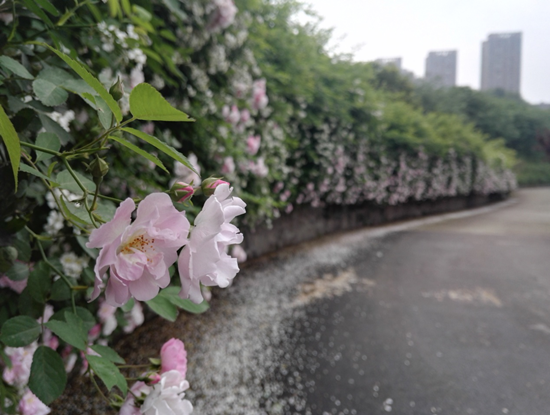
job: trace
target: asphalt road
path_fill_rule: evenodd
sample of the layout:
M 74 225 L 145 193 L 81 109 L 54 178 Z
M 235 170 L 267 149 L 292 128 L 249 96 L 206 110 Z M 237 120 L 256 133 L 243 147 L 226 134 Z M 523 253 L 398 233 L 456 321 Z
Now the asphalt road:
M 491 415 L 495 414 L 550 415 L 550 189 L 529 189 L 518 192 L 512 202 L 480 210 L 346 233 L 290 250 L 247 264 L 233 287 L 219 292 L 197 343 L 191 348 L 189 378 L 192 388 L 188 395 L 195 404 L 196 414 L 356 414 L 360 415 L 395 414 Z

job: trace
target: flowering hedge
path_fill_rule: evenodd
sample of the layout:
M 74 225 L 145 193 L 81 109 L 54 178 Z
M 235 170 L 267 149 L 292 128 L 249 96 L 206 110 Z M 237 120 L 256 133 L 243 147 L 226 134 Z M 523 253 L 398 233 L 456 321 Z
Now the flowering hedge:
M 491 141 L 455 117 L 435 114 L 425 115 L 399 98 L 376 89 L 371 66 L 328 57 L 324 50 L 324 33 L 292 23 L 291 14 L 300 7 L 293 2 L 210 0 L 132 2 L 128 0 L 78 3 L 61 13 L 61 0 L 27 0 L 0 4 L 0 81 L 1 191 L 0 222 L 0 333 L 2 369 L 0 408 L 5 413 L 48 414 L 47 405 L 63 393 L 68 373 L 85 373 L 109 403 L 123 414 L 190 414 L 193 405 L 184 399 L 186 362 L 184 344 L 173 338 L 144 367 L 137 383 L 128 387 L 123 359 L 108 344 L 114 335 L 130 332 L 144 322 L 144 307 L 173 322 L 179 309 L 196 314 L 208 310 L 209 286 L 227 287 L 238 272 L 237 260 L 227 253 L 243 239 L 233 220 L 248 210 L 245 220 L 250 226 L 291 211 L 295 204 L 351 204 L 367 201 L 392 204 L 457 195 L 509 191 L 515 182 L 508 169 L 513 156 L 498 142 Z

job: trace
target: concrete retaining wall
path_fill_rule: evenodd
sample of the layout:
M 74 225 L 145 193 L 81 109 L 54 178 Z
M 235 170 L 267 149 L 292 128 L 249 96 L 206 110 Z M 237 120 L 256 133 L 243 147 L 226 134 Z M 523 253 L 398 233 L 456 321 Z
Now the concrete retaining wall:
M 344 231 L 401 220 L 477 207 L 506 199 L 509 194 L 496 193 L 488 195 L 474 195 L 439 199 L 419 202 L 415 201 L 394 206 L 369 203 L 347 206 L 332 205 L 321 208 L 314 208 L 310 206 L 297 206 L 291 214 L 285 215 L 275 220 L 271 228 L 261 225 L 253 229 L 243 229 L 244 238 L 243 247 L 247 253 L 249 259 L 257 257 L 274 251 L 278 249 L 303 242 L 332 233 Z

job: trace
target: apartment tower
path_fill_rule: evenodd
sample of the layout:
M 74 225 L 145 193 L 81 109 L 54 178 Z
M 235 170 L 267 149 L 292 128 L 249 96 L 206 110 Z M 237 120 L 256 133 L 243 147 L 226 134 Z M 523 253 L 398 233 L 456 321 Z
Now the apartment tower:
M 453 50 L 451 51 L 443 51 L 429 52 L 429 53 L 426 59 L 425 74 L 426 79 L 440 86 L 452 87 L 456 85 L 457 51 Z
M 501 89 L 505 91 L 520 94 L 521 56 L 522 32 L 517 33 L 490 34 L 487 40 L 482 43 L 481 90 Z

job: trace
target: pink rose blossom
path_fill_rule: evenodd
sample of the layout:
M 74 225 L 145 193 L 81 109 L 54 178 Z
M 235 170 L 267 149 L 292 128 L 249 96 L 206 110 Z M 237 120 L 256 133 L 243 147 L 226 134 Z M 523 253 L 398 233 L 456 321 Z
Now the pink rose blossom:
M 9 347 L 4 348 L 4 353 L 11 359 L 11 368 L 5 367 L 3 373 L 3 378 L 6 383 L 20 387 L 21 387 L 27 384 L 29 379 L 33 355 L 38 346 L 36 342 L 34 342 L 28 346 L 15 348 Z
M 267 106 L 269 100 L 266 94 L 266 83 L 265 79 L 259 79 L 261 80 L 254 81 L 252 89 L 252 108 L 257 111 L 262 109 Z
M 265 162 L 263 157 L 259 157 L 256 162 L 254 162 L 250 161 L 248 168 L 250 172 L 259 177 L 265 177 L 269 174 L 269 169 L 267 165 L 265 165 Z
M 119 412 L 119 415 L 142 415 L 141 410 L 135 406 L 135 398 L 134 396 L 138 397 L 145 396 L 149 394 L 152 388 L 143 382 L 142 381 L 138 381 L 131 387 L 126 399 Z
M 181 375 L 177 370 L 172 370 L 162 374 L 159 382 L 154 385 L 151 391 L 147 396 L 143 404 L 140 408 L 142 415 L 188 415 L 192 413 L 193 407 L 189 401 L 183 399 L 184 395 L 183 391 L 189 389 L 189 384 Z
M 236 105 L 233 105 L 230 110 L 228 106 L 224 106 L 222 110 L 222 114 L 226 122 L 230 122 L 229 123 L 234 125 L 238 123 L 241 115 Z
M 247 152 L 252 155 L 255 155 L 258 151 L 260 147 L 261 140 L 261 136 L 249 136 L 247 140 Z
M 139 204 L 135 221 L 131 224 L 131 216 L 136 204 L 129 198 L 122 202 L 111 221 L 92 231 L 86 247 L 93 248 L 101 248 L 94 270 L 96 278 L 91 300 L 97 298 L 100 293 L 104 275 L 110 269 L 110 275 L 105 292 L 107 303 L 113 306 L 122 306 L 132 297 L 140 301 L 146 301 L 155 297 L 160 288 L 164 288 L 170 283 L 169 267 L 177 260 L 177 251 L 186 243 L 190 225 L 183 212 L 177 212 L 169 196 L 163 193 L 154 193 L 149 195 Z
M 18 407 L 21 415 L 48 415 L 51 411 L 49 407 L 48 407 L 41 401 L 29 390 L 27 390 L 20 400 Z
M 238 10 L 233 1 L 234 0 L 214 0 L 213 2 L 215 9 L 208 26 L 209 30 L 213 31 L 217 31 L 229 27 L 233 23 L 236 14 Z
M 147 134 L 152 135 L 154 134 L 155 126 L 156 125 L 152 122 L 149 122 L 141 126 L 141 131 L 142 131 Z
M 182 203 L 190 199 L 194 194 L 194 190 L 193 186 L 187 183 L 179 181 L 172 185 L 171 189 L 171 193 L 174 197 L 174 200 L 180 203 Z
M 240 121 L 244 124 L 246 124 L 250 119 L 250 113 L 248 109 L 243 109 L 241 112 L 240 117 Z
M 203 190 L 204 195 L 208 197 L 212 195 L 217 187 L 223 184 L 227 184 L 229 187 L 229 183 L 221 179 L 217 178 L 208 178 L 210 179 L 205 179 L 201 184 L 202 192 Z
M 197 173 L 192 170 L 181 163 L 176 161 L 174 164 L 174 170 L 175 180 L 172 182 L 180 181 L 196 185 L 201 182 L 200 175 L 201 170 L 196 156 L 192 153 L 188 155 L 188 160 Z
M 127 321 L 127 325 L 122 329 L 126 333 L 130 333 L 134 331 L 138 327 L 143 324 L 144 320 L 143 308 L 139 302 L 135 300 L 133 308 L 127 313 L 125 315 Z
M 16 293 L 21 294 L 24 289 L 26 288 L 27 284 L 27 279 L 25 279 L 18 281 L 11 280 L 10 278 L 3 274 L 0 278 L 0 288 L 9 288 L 16 292 Z
M 232 257 L 236 258 L 238 263 L 242 263 L 246 261 L 247 259 L 247 254 L 245 250 L 239 245 L 234 245 L 231 252 Z
M 245 204 L 239 197 L 230 197 L 232 190 L 226 182 L 216 187 L 214 194 L 207 199 L 202 210 L 195 219 L 195 225 L 191 233 L 189 242 L 181 252 L 178 261 L 178 267 L 182 288 L 180 294 L 181 298 L 189 298 L 196 303 L 200 303 L 203 299 L 199 285 L 227 287 L 238 271 L 237 260 L 229 256 L 226 252 L 228 245 L 238 244 L 242 242 L 243 237 L 238 228 L 229 222 L 237 216 L 245 213 Z
M 233 173 L 235 169 L 235 165 L 233 157 L 229 156 L 224 158 L 224 163 L 221 169 L 221 173 L 224 174 L 229 174 Z
M 113 306 L 102 300 L 98 312 L 98 316 L 99 320 L 103 327 L 102 330 L 103 335 L 108 336 L 113 333 L 113 331 L 117 328 L 118 324 L 115 314 L 116 312 L 116 307 Z
M 160 352 L 161 364 L 161 374 L 173 370 L 177 370 L 185 380 L 187 367 L 186 351 L 184 347 L 184 343 L 178 339 L 172 338 L 163 345 Z

